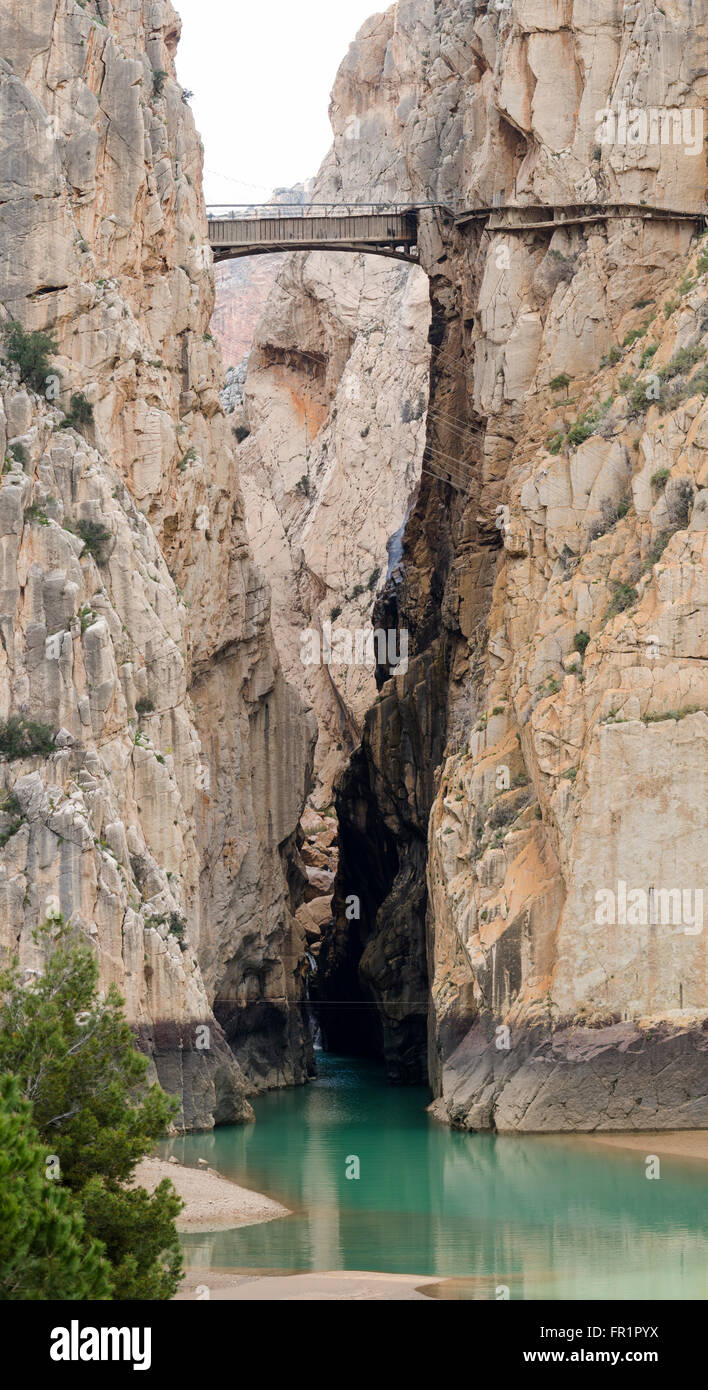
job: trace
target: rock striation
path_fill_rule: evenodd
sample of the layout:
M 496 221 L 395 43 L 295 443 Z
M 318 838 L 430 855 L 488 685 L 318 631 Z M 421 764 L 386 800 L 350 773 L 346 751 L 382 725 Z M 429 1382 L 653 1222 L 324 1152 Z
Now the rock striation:
M 438 1117 L 461 1127 L 540 1130 L 681 1127 L 708 1124 L 706 935 L 702 917 L 706 782 L 705 590 L 708 260 L 699 222 L 646 221 L 642 205 L 693 211 L 704 205 L 706 177 L 702 130 L 708 33 L 688 0 L 667 5 L 515 0 L 503 5 L 403 0 L 362 28 L 338 75 L 331 105 L 335 142 L 325 170 L 345 202 L 366 187 L 373 198 L 453 205 L 618 203 L 635 205 L 637 214 L 519 235 L 453 225 L 434 208 L 422 216 L 421 255 L 430 283 L 432 353 L 426 447 L 449 483 L 424 471 L 403 533 L 401 563 L 379 595 L 373 622 L 409 632 L 409 671 L 377 670 L 379 693 L 337 792 L 341 854 L 332 929 L 320 952 L 320 984 L 339 1046 L 349 1025 L 330 1005 L 361 998 L 360 1047 L 384 1054 L 393 1079 L 418 1080 L 428 1067 Z M 352 897 L 360 898 L 360 918 L 346 916 Z
M 130 1018 L 164 1086 L 182 1097 L 181 1125 L 192 1129 L 250 1117 L 249 1092 L 301 1081 L 311 1072 L 311 1043 L 305 1013 L 306 937 L 295 916 L 305 882 L 294 839 L 309 781 L 315 730 L 282 673 L 270 634 L 270 589 L 249 548 L 231 431 L 220 404 L 223 364 L 209 329 L 215 287 L 202 192 L 202 152 L 188 104 L 173 74 L 180 23 L 168 0 L 32 5 L 5 0 L 0 81 L 3 150 L 0 165 L 0 318 L 52 335 L 51 372 L 38 394 L 6 355 L 0 373 L 0 557 L 0 722 L 15 717 L 47 726 L 54 748 L 0 761 L 0 942 L 30 970 L 42 968 L 31 932 L 47 916 L 60 912 L 95 942 L 104 986 L 115 980 L 125 995 Z

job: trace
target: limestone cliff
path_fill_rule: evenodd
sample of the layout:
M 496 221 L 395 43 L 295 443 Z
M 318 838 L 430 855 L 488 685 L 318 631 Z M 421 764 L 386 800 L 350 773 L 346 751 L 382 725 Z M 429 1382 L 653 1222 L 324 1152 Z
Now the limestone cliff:
M 399 537 L 419 480 L 424 446 L 429 352 L 427 340 L 430 313 L 426 278 L 419 269 L 369 256 L 320 252 L 287 256 L 256 333 L 248 364 L 242 411 L 233 419 L 246 438 L 238 452 L 248 532 L 257 562 L 269 574 L 273 595 L 273 630 L 285 673 L 317 713 L 319 735 L 315 758 L 314 804 L 322 810 L 332 803 L 332 782 L 360 741 L 364 714 L 376 693 L 373 658 L 354 660 L 337 645 L 336 632 L 369 637 L 375 595 L 400 557 Z M 327 161 L 311 192 L 311 201 L 322 204 L 339 201 L 339 182 Z M 367 201 L 366 180 L 354 182 L 347 195 L 354 202 Z M 334 636 L 331 661 L 319 660 L 330 631 Z M 222 316 L 233 295 L 222 284 L 220 295 Z
M 626 203 L 638 211 L 552 231 L 494 232 L 475 222 L 456 227 L 442 210 L 423 214 L 420 246 L 431 290 L 433 350 L 426 444 L 449 484 L 424 473 L 404 532 L 402 565 L 380 596 L 374 621 L 409 632 L 411 656 L 407 675 L 379 668 L 380 693 L 339 790 L 341 857 L 336 928 L 323 947 L 320 973 L 332 1041 L 343 1042 L 352 998 L 362 998 L 359 1046 L 382 1051 L 396 1080 L 419 1079 L 428 1061 L 439 1116 L 461 1126 L 540 1130 L 707 1125 L 708 978 L 702 910 L 706 783 L 705 583 L 708 259 L 697 222 L 644 220 L 642 206 L 695 211 L 705 202 L 706 15 L 688 0 L 624 5 L 619 0 L 401 1 L 363 28 L 340 71 L 331 103 L 335 140 L 326 175 L 345 202 L 367 187 L 369 197 L 453 205 Z M 349 921 L 344 902 L 361 898 L 361 921 Z
M 270 591 L 249 550 L 229 425 L 219 402 L 224 367 L 209 331 L 215 289 L 203 202 L 201 144 L 173 69 L 180 24 L 168 0 L 60 0 L 2 0 L 0 256 L 1 319 L 51 333 L 56 345 L 44 391 L 31 390 L 7 358 L 0 374 L 0 553 L 2 557 L 0 721 L 15 717 L 47 725 L 56 751 L 0 760 L 0 941 L 29 969 L 42 968 L 31 933 L 46 914 L 59 911 L 95 940 L 104 985 L 115 980 L 162 1083 L 182 1096 L 182 1123 L 189 1128 L 249 1117 L 248 1091 L 303 1080 L 311 1067 L 309 1033 L 304 1015 L 305 937 L 294 916 L 303 877 L 292 850 L 307 786 L 315 731 L 282 675 L 269 631 Z

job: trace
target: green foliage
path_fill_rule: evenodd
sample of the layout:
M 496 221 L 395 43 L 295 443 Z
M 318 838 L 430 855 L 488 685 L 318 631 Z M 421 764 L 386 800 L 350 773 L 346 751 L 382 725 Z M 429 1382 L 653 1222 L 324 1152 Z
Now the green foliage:
M 341 615 L 342 611 L 341 606 L 337 605 L 332 608 L 330 613 L 330 617 L 331 621 L 335 621 Z
M 22 443 L 17 442 L 9 446 L 9 453 L 25 470 L 28 462 L 28 455 L 27 450 Z
M 588 411 L 583 414 L 571 427 L 567 435 L 567 440 L 570 445 L 576 447 L 586 441 L 594 432 L 596 421 L 596 417 L 593 413 Z
M 581 631 L 575 634 L 573 645 L 575 651 L 579 653 L 583 658 L 591 639 L 590 635 L 585 631 Z
M 47 923 L 36 935 L 47 956 L 44 973 L 26 986 L 15 961 L 0 976 L 0 1070 L 14 1073 L 25 1096 L 32 1099 L 34 1120 L 41 1138 L 60 1159 L 63 1184 L 79 1199 L 89 1234 L 102 1239 L 115 1283 L 114 1298 L 172 1298 L 180 1276 L 181 1259 L 174 1221 L 180 1202 L 168 1183 L 151 1195 L 127 1188 L 137 1162 L 163 1137 L 177 1106 L 156 1084 L 146 1091 L 147 1058 L 137 1051 L 123 1012 L 123 1001 L 113 985 L 102 1000 L 97 994 L 98 966 L 92 950 L 62 922 L 57 928 Z
M 677 481 L 674 487 L 667 496 L 667 510 L 674 529 L 680 529 L 688 525 L 692 510 L 694 498 L 694 491 L 689 481 L 684 478 Z
M 570 385 L 571 379 L 566 373 L 562 373 L 554 377 L 550 382 L 550 389 L 555 392 L 562 390 L 567 390 Z
M 152 699 L 148 697 L 142 697 L 137 700 L 135 705 L 136 713 L 140 716 L 148 714 L 154 711 L 155 707 Z
M 369 591 L 372 592 L 376 589 L 381 575 L 381 570 L 378 565 L 372 572 L 369 578 L 367 586 Z
M 178 462 L 177 467 L 180 472 L 184 471 L 190 463 L 194 462 L 197 456 L 196 449 L 193 445 L 185 453 Z
M 559 455 L 565 442 L 565 436 L 563 432 L 560 432 L 550 438 L 547 447 L 549 452 L 554 455 Z
M 620 347 L 617 345 L 613 345 L 610 349 L 608 354 L 602 357 L 600 363 L 601 367 L 617 365 L 622 355 Z
M 87 1184 L 82 1194 L 82 1205 L 88 1231 L 102 1242 L 110 1256 L 110 1270 L 114 1300 L 166 1301 L 172 1298 L 182 1277 L 182 1256 L 176 1233 L 175 1221 L 183 1205 L 171 1182 L 164 1178 L 151 1196 L 143 1187 L 128 1189 L 93 1178 Z
M 92 556 L 99 565 L 105 564 L 110 554 L 110 544 L 113 538 L 111 530 L 100 523 L 89 520 L 80 520 L 75 527 L 76 534 L 83 540 L 86 552 Z
M 46 387 L 47 379 L 53 373 L 49 355 L 58 352 L 58 345 L 50 335 L 40 331 L 32 331 L 26 332 L 18 320 L 11 319 L 3 326 L 2 335 L 8 360 L 19 368 L 21 381 L 38 393 L 43 393 Z
M 0 814 L 8 819 L 4 829 L 0 830 L 0 848 L 4 847 L 7 843 L 20 829 L 24 819 L 20 803 L 15 793 L 11 792 L 0 805 Z
M 72 393 L 70 404 L 70 409 L 62 423 L 62 428 L 74 428 L 79 429 L 94 422 L 93 406 L 83 392 Z
M 644 724 L 663 722 L 667 720 L 675 720 L 680 721 L 692 714 L 701 712 L 701 707 L 692 705 L 675 710 L 652 714 L 644 714 L 643 719 Z
M 654 472 L 652 475 L 651 480 L 652 485 L 660 490 L 664 488 L 670 476 L 670 469 L 666 467 L 662 467 Z
M 179 913 L 172 911 L 169 917 L 169 927 L 170 933 L 177 939 L 183 951 L 187 949 L 186 935 L 186 923 L 183 917 Z
M 668 319 L 675 311 L 679 307 L 680 301 L 677 297 L 671 297 L 664 303 L 663 310 L 665 319 Z
M 4 756 L 9 761 L 36 755 L 48 756 L 55 751 L 53 731 L 50 726 L 30 720 L 23 716 L 13 715 L 0 724 L 0 756 Z
M 631 330 L 626 336 L 621 347 L 625 348 L 633 346 L 635 342 L 645 336 L 647 331 L 646 327 L 641 327 L 643 328 Z
M 36 503 L 33 503 L 24 510 L 24 523 L 29 524 L 36 523 L 43 526 L 49 525 L 49 520 L 45 510 Z
M 168 77 L 168 72 L 161 68 L 155 70 L 153 74 L 153 96 L 158 98 L 162 96 L 164 89 L 165 83 Z
M 635 588 L 625 583 L 615 583 L 613 587 L 613 596 L 608 611 L 608 616 L 615 616 L 629 608 L 638 598 L 638 592 Z
M 16 1079 L 8 1075 L 0 1078 L 0 1300 L 105 1300 L 111 1297 L 110 1271 L 100 1246 L 87 1233 L 79 1202 L 47 1174 L 46 1159 L 53 1151 L 41 1143 L 32 1120 L 30 1105 L 22 1099 Z
M 653 344 L 649 344 L 643 351 L 640 360 L 640 367 L 644 368 L 647 364 L 654 356 L 658 350 L 659 344 L 655 343 Z
M 650 570 L 660 560 L 671 538 L 672 533 L 668 530 L 657 535 L 650 545 L 647 557 L 647 566 Z
M 703 396 L 708 396 L 708 367 L 704 367 L 691 377 L 686 389 L 689 395 L 699 394 Z
M 705 357 L 705 349 L 698 345 L 689 348 L 681 348 L 674 354 L 667 365 L 660 369 L 658 374 L 661 380 L 671 380 L 676 376 L 688 372 L 696 363 Z

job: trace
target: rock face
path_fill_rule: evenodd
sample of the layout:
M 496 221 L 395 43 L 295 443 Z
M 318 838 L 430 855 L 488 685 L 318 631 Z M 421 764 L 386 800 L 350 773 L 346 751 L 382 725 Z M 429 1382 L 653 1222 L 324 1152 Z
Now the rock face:
M 419 268 L 372 257 L 338 253 L 288 255 L 259 326 L 249 358 L 243 405 L 233 396 L 235 428 L 244 436 L 238 454 L 248 532 L 256 561 L 269 574 L 273 596 L 273 627 L 278 651 L 289 680 L 317 713 L 319 735 L 315 759 L 314 804 L 321 810 L 331 805 L 333 780 L 360 741 L 364 714 L 376 694 L 374 653 L 368 649 L 375 596 L 400 557 L 400 536 L 420 476 L 424 446 L 429 352 L 427 338 L 430 315 L 427 280 Z M 340 200 L 339 176 L 327 161 L 311 193 L 314 203 Z M 353 182 L 346 195 L 352 202 L 366 201 L 366 182 Z
M 210 328 L 221 350 L 225 362 L 230 366 L 236 367 L 250 351 L 256 330 L 284 259 L 280 254 L 257 258 L 246 258 L 223 262 L 215 267 L 216 302 Z
M 7 360 L 0 375 L 0 557 L 0 720 L 17 715 L 49 726 L 56 752 L 0 761 L 0 941 L 29 969 L 42 968 L 31 933 L 49 910 L 61 912 L 95 941 L 104 985 L 115 981 L 126 995 L 128 1014 L 167 1089 L 179 1093 L 186 1128 L 249 1117 L 251 1090 L 304 1080 L 312 1066 L 309 1033 L 303 1008 L 306 938 L 294 915 L 305 883 L 293 840 L 307 790 L 315 731 L 280 669 L 269 630 L 269 588 L 249 550 L 230 428 L 218 400 L 224 369 L 208 330 L 215 292 L 201 187 L 201 149 L 190 112 L 173 75 L 180 23 L 167 0 L 61 5 L 4 0 L 3 13 L 0 295 L 2 314 L 57 340 L 44 392 L 36 394 Z
M 335 928 L 322 948 L 319 986 L 328 1001 L 362 999 L 358 1046 L 384 1052 L 393 1079 L 418 1080 L 427 1063 L 439 1116 L 461 1127 L 544 1130 L 707 1125 L 708 984 L 703 911 L 706 775 L 705 590 L 708 262 L 694 223 L 648 221 L 637 215 L 523 235 L 456 227 L 432 210 L 422 216 L 421 253 L 430 279 L 433 347 L 427 434 L 430 468 L 452 482 L 423 475 L 404 531 L 401 565 L 379 596 L 374 622 L 409 632 L 408 672 L 378 666 L 379 700 L 366 717 L 363 740 L 339 786 L 341 861 L 335 896 Z M 331 109 L 336 141 L 327 168 L 344 201 L 366 186 L 370 197 L 452 204 L 621 202 L 693 210 L 703 205 L 706 173 L 702 133 L 708 31 L 688 0 L 666 5 L 514 0 L 508 5 L 401 0 L 363 27 L 338 76 Z M 345 1041 L 347 1013 L 328 1008 L 338 1045 Z M 346 915 L 359 897 L 359 919 Z

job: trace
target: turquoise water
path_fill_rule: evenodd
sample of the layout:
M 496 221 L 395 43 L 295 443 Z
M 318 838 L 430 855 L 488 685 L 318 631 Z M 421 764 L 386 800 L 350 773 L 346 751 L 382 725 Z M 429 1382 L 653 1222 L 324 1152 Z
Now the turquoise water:
M 277 1271 L 362 1270 L 412 1273 L 451 1278 L 448 1297 L 495 1299 L 499 1285 L 507 1286 L 511 1298 L 708 1299 L 708 1241 L 705 1169 L 697 1163 L 663 1158 L 659 1181 L 645 1178 L 645 1152 L 616 1151 L 582 1138 L 476 1135 L 453 1132 L 435 1123 L 425 1112 L 431 1096 L 424 1088 L 392 1088 L 374 1064 L 318 1054 L 320 1075 L 314 1084 L 256 1100 L 256 1125 L 232 1127 L 173 1140 L 164 1150 L 193 1165 L 201 1156 L 225 1176 L 278 1199 L 292 1210 L 292 1216 L 251 1227 L 183 1238 L 189 1264 Z M 360 1178 L 347 1178 L 353 1157 L 359 1160 Z

